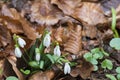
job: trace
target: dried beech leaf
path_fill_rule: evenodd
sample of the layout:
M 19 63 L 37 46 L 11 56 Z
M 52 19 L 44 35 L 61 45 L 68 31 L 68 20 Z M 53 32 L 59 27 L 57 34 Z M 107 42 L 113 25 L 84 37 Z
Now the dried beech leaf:
M 81 64 L 76 67 L 76 68 L 71 71 L 70 75 L 74 77 L 77 77 L 79 74 L 83 79 L 87 79 L 90 75 L 94 68 L 93 69 L 93 65 L 88 62 L 86 62 L 83 58 L 81 61 Z
M 80 4 L 81 2 L 81 0 L 75 0 L 77 1 L 71 0 L 51 0 L 51 3 L 56 4 L 65 14 L 69 15 L 74 13 L 74 9 L 82 4 Z
M 77 25 L 76 29 L 75 30 L 74 32 L 72 29 L 69 40 L 65 43 L 64 48 L 64 50 L 74 54 L 78 54 L 78 53 L 82 48 L 81 39 L 82 35 L 81 26 Z
M 53 78 L 55 74 L 54 75 L 54 71 L 46 71 L 44 72 L 38 72 L 32 75 L 29 79 L 30 80 L 52 80 L 52 78 Z
M 11 36 L 9 31 L 5 26 L 0 23 L 0 44 L 1 42 L 3 47 L 4 47 L 9 43 L 11 43 Z
M 39 24 L 43 25 L 44 24 L 49 25 L 53 25 L 57 23 L 61 18 L 62 16 L 60 10 L 56 7 L 51 4 L 49 0 L 40 0 L 36 1 L 32 4 L 31 9 L 31 11 L 30 18 L 32 22 L 37 22 Z
M 36 32 L 35 29 L 32 28 L 30 24 L 31 23 L 29 23 L 17 12 L 14 8 L 10 8 L 10 9 L 6 7 L 2 6 L 5 8 L 3 10 L 2 8 L 2 13 L 5 17 L 6 16 L 13 18 L 14 20 L 18 20 L 21 24 L 25 34 L 29 39 L 34 40 L 39 36 Z M 5 12 L 9 12 L 9 14 L 8 14 Z
M 12 56 L 11 56 L 7 58 L 10 63 L 11 64 L 13 69 L 17 76 L 18 76 L 19 80 L 25 80 L 23 75 L 22 74 L 18 69 L 16 65 L 16 60 L 17 62 L 16 57 Z
M 95 3 L 83 2 L 81 7 L 80 8 L 76 8 L 75 12 L 72 16 L 77 19 L 86 23 L 90 25 L 96 25 L 101 23 L 105 23 L 106 21 L 106 19 L 101 8 L 100 4 Z
M 5 16 L 0 16 L 1 21 L 0 22 L 2 25 L 3 23 L 5 28 L 6 26 L 11 32 L 16 34 L 23 33 L 24 33 L 23 30 L 22 26 L 20 22 L 16 20 L 13 20 L 12 18 Z

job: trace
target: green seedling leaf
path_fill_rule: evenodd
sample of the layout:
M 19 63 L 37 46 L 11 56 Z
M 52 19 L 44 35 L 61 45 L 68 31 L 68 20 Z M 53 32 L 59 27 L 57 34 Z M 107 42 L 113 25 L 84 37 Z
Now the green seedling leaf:
M 97 71 L 98 70 L 98 66 L 96 65 L 94 65 L 94 71 Z
M 20 69 L 21 72 L 27 75 L 30 74 L 30 70 L 26 70 Z
M 94 58 L 93 58 L 88 62 L 90 62 L 94 65 L 98 64 L 98 61 Z
M 111 80 L 118 80 L 115 78 L 116 77 L 110 74 L 106 74 L 106 77 L 110 79 Z
M 55 62 L 53 57 L 55 56 L 51 56 L 50 54 L 45 55 L 49 58 L 53 65 Z
M 101 49 L 102 53 L 106 56 L 110 56 L 109 55 L 107 52 L 106 53 L 102 47 Z
M 117 49 L 115 50 L 120 50 L 120 38 L 113 38 L 110 42 L 109 44 L 111 47 Z
M 83 57 L 87 60 L 85 61 L 90 61 L 92 59 L 92 55 L 89 51 L 88 53 L 84 54 L 84 56 Z
M 98 59 L 101 57 L 98 53 L 94 53 L 96 54 L 93 54 L 93 58 Z
M 101 67 L 105 69 L 107 68 L 107 69 L 111 70 L 113 68 L 113 64 L 112 64 L 111 60 L 106 59 L 101 63 Z
M 91 54 L 92 52 L 93 54 L 101 51 L 100 50 L 99 48 L 95 48 L 91 50 Z
M 31 61 L 30 60 L 29 65 L 34 68 L 39 68 L 39 66 L 37 62 L 35 61 Z
M 44 67 L 44 61 L 41 60 L 40 62 L 40 66 L 39 64 L 40 69 L 43 69 Z M 48 64 L 48 66 L 49 66 L 49 65 Z
M 116 70 L 116 72 L 120 74 L 120 67 L 117 67 Z
M 117 74 L 117 79 L 120 80 L 120 74 Z
M 5 79 L 7 80 L 17 80 L 19 79 L 14 76 L 10 76 Z

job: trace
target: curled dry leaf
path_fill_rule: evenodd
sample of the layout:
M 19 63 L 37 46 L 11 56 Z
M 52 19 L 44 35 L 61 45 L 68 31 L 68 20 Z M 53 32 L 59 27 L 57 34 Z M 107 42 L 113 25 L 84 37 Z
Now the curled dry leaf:
M 56 7 L 51 4 L 50 1 L 51 0 L 39 0 L 35 1 L 32 5 L 31 8 L 30 20 L 33 22 L 37 22 L 39 24 L 43 25 L 44 24 L 49 25 L 53 25 L 57 23 L 62 17 L 60 10 Z
M 50 70 L 51 71 L 39 72 L 38 72 L 32 75 L 29 79 L 30 80 L 52 80 L 52 78 L 53 78 L 55 74 L 54 71 Z
M 106 19 L 101 8 L 100 4 L 95 3 L 83 2 L 82 1 L 82 6 L 78 8 L 76 8 L 74 14 L 72 14 L 72 16 L 80 21 L 84 22 L 90 25 L 96 25 L 101 23 L 101 24 L 106 22 Z
M 12 68 L 16 74 L 18 76 L 19 80 L 25 80 L 24 77 L 17 67 L 16 65 L 16 61 L 17 61 L 15 56 L 11 56 L 7 58 L 7 59 L 12 66 Z
M 25 34 L 29 39 L 34 40 L 39 36 L 38 33 L 36 33 L 35 29 L 32 28 L 30 24 L 30 23 L 27 22 L 17 11 L 13 8 L 8 8 L 5 4 L 2 9 L 2 13 L 4 16 L 8 16 L 9 17 L 14 19 L 12 20 L 17 20 L 22 26 L 23 30 Z M 9 13 L 9 14 L 8 15 L 8 13 Z
M 80 62 L 81 62 L 80 65 L 79 64 L 76 68 L 71 71 L 70 75 L 74 77 L 77 77 L 79 74 L 83 79 L 87 79 L 90 75 L 94 68 L 93 69 L 93 65 L 88 62 L 87 62 L 83 59 L 81 59 Z
M 9 31 L 5 26 L 3 23 L 2 25 L 0 21 L 0 43 L 2 44 L 2 48 L 3 47 L 7 46 L 8 43 L 11 43 L 11 36 Z M 0 45 L 0 47 L 1 47 L 1 46 Z
M 74 13 L 74 9 L 82 4 L 80 4 L 81 2 L 81 0 L 75 0 L 77 1 L 71 0 L 51 0 L 51 1 L 52 4 L 56 4 L 65 14 L 69 15 Z
M 82 35 L 82 31 L 80 30 L 82 30 L 80 25 L 77 25 L 75 31 L 73 30 L 71 30 L 71 35 L 70 33 L 69 40 L 65 43 L 64 48 L 64 50 L 74 54 L 77 54 L 82 48 L 81 39 Z

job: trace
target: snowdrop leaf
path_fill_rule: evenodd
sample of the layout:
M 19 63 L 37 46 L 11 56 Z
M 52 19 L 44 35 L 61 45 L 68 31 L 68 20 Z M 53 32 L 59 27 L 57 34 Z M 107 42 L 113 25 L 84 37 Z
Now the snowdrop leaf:
M 40 66 L 39 64 L 40 69 L 43 69 L 44 67 L 44 61 L 42 61 L 44 60 L 40 61 Z
M 55 62 L 53 56 L 52 56 L 49 54 L 45 55 L 49 58 L 53 65 Z
M 30 60 L 29 65 L 34 68 L 39 68 L 38 63 L 35 61 L 31 61 Z

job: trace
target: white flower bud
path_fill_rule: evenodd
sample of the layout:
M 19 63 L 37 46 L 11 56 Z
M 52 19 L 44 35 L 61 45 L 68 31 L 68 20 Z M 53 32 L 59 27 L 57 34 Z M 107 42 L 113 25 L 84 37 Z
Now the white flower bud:
M 60 58 L 61 53 L 59 45 L 55 45 L 57 46 L 54 48 L 54 55 L 59 56 Z
M 70 63 L 65 63 L 64 70 L 64 74 L 69 74 L 71 72 L 71 68 L 69 64 Z
M 16 47 L 15 50 L 15 56 L 19 58 L 21 58 L 22 54 L 22 53 L 19 47 Z
M 24 47 L 26 44 L 25 40 L 19 37 L 18 39 L 18 43 L 20 47 L 24 48 Z
M 50 33 L 47 33 L 49 34 L 45 34 L 47 35 L 45 36 L 43 41 L 43 45 L 48 48 L 50 46 L 51 36 L 50 38 Z
M 40 59 L 40 54 L 38 53 L 36 53 L 35 57 L 36 61 L 38 61 L 39 63 Z

